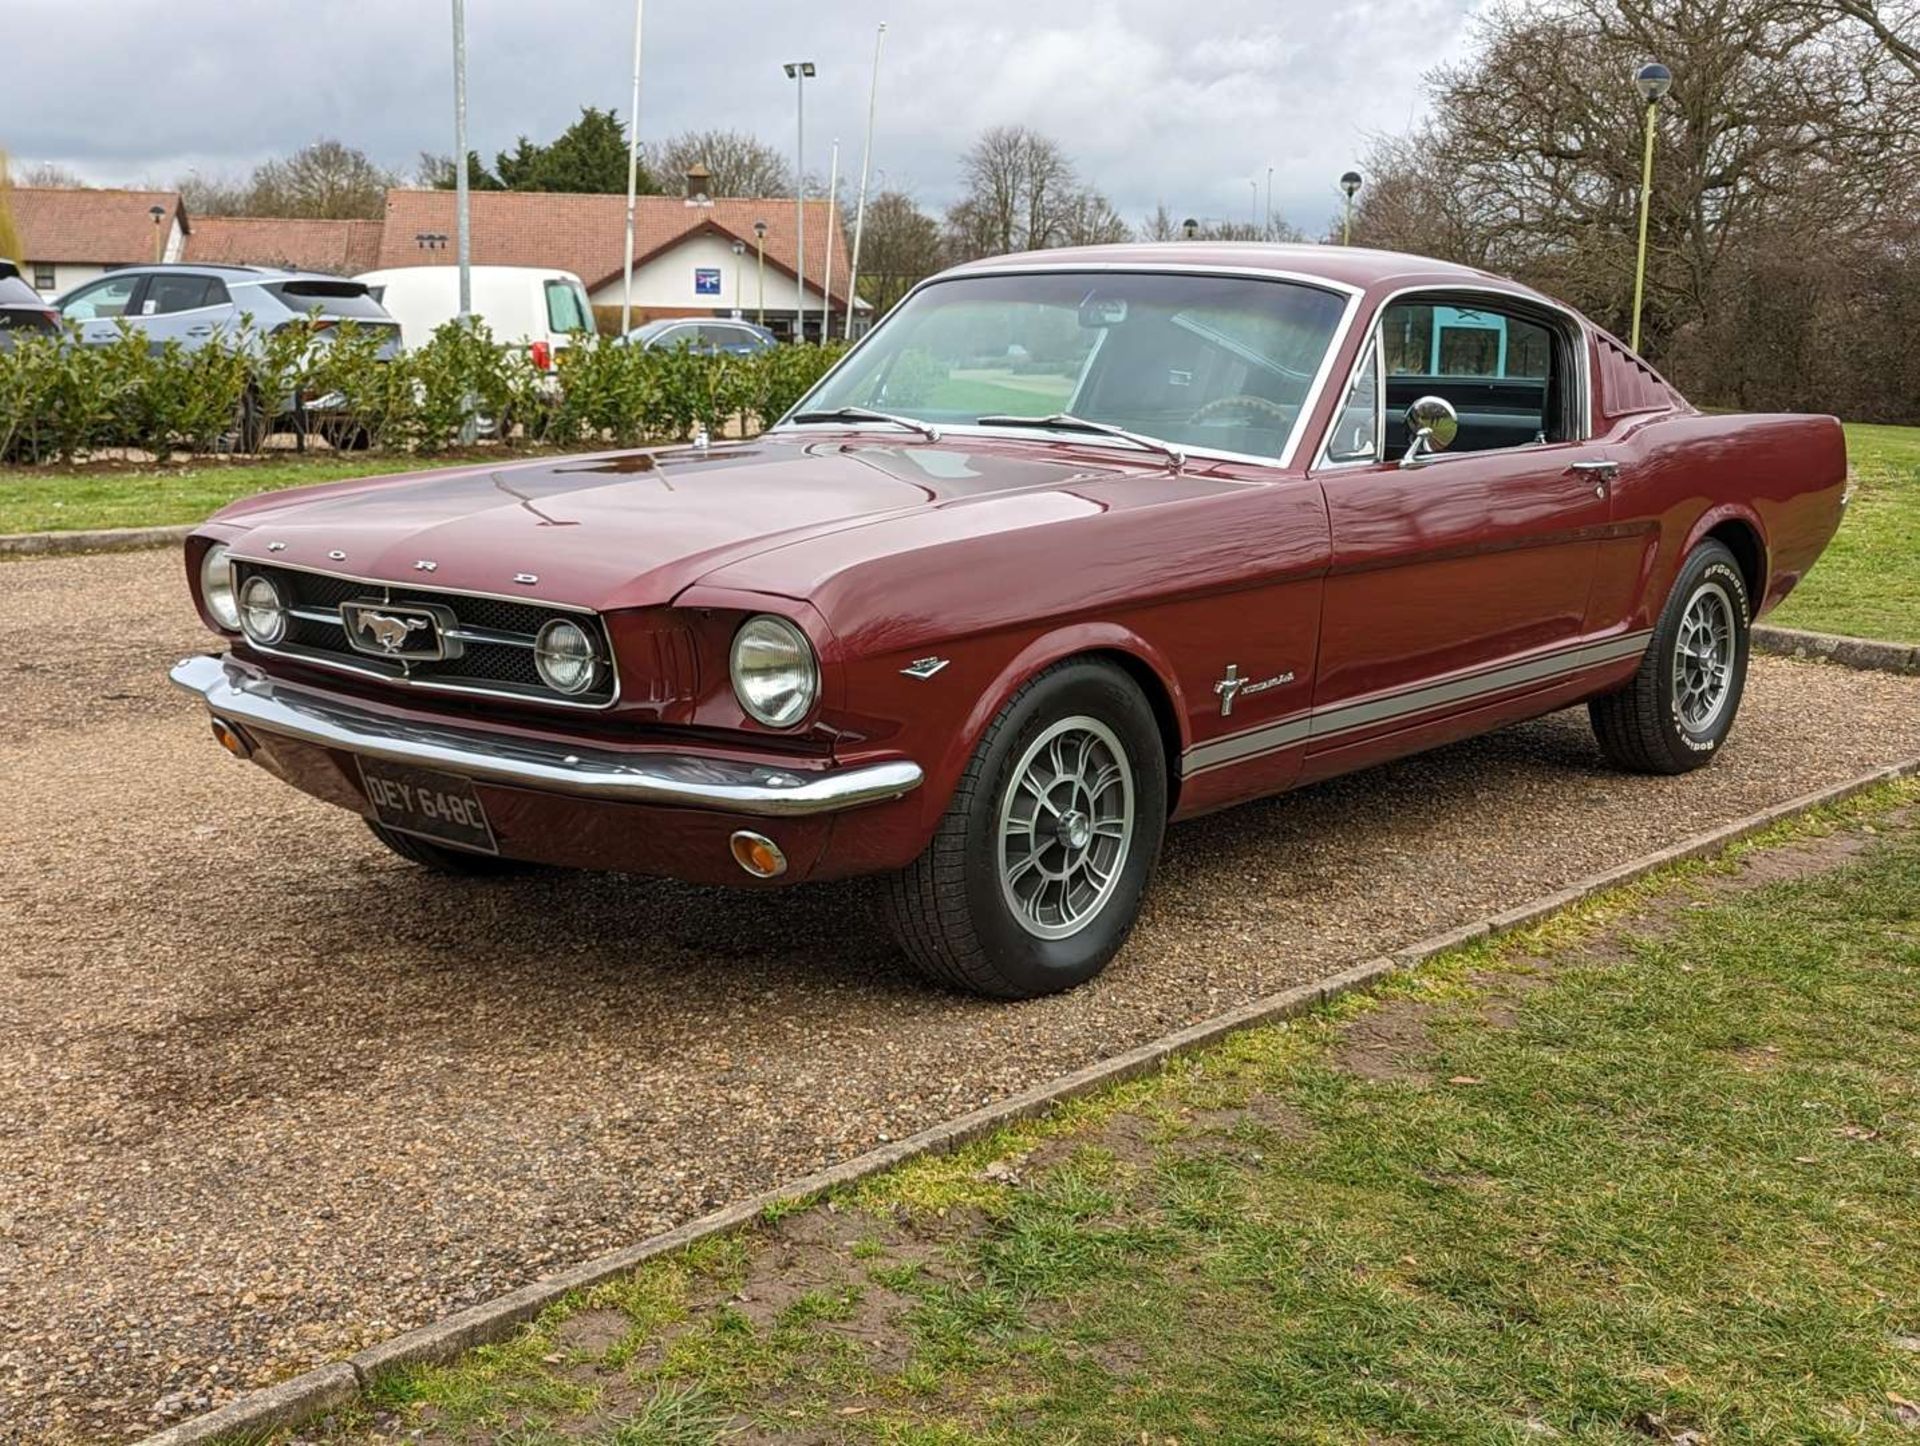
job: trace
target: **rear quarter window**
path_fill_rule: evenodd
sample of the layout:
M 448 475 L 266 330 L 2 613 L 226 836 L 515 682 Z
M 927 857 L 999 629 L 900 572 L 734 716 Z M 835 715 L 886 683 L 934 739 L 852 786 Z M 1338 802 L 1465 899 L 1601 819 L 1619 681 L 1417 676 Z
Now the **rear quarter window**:
M 328 318 L 367 320 L 389 320 L 388 313 L 363 283 L 349 281 L 301 280 L 266 284 L 261 288 L 294 312 L 305 316 L 316 308 Z
M 544 283 L 548 325 L 550 332 L 575 333 L 589 330 L 591 325 L 578 288 L 571 281 L 549 280 Z

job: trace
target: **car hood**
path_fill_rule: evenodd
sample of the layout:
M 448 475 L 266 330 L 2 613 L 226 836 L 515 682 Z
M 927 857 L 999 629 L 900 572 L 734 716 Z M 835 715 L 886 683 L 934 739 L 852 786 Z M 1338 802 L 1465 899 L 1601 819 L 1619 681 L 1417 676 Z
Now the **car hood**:
M 1026 491 L 1053 492 L 1135 470 L 1162 470 L 1154 458 L 1088 459 L 1085 449 L 969 439 L 939 444 L 848 435 L 825 437 L 792 435 L 739 444 L 584 456 L 357 480 L 253 497 L 217 513 L 208 531 L 234 539 L 237 554 L 266 562 L 437 588 L 520 595 L 602 609 L 663 604 L 708 573 L 808 538 L 911 512 Z

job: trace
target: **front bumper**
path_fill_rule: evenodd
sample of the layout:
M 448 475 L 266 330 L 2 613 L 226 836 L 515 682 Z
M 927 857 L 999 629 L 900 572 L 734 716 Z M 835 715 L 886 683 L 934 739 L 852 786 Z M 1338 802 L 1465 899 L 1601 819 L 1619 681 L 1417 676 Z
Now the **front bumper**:
M 201 698 L 212 714 L 250 734 L 266 734 L 345 753 L 435 769 L 495 785 L 592 800 L 672 806 L 773 819 L 790 819 L 837 812 L 901 797 L 920 786 L 923 770 L 910 760 L 898 760 L 840 769 L 793 769 L 699 753 L 616 750 L 555 743 L 439 723 L 424 723 L 274 680 L 233 658 L 201 655 L 183 660 L 169 672 L 173 684 Z

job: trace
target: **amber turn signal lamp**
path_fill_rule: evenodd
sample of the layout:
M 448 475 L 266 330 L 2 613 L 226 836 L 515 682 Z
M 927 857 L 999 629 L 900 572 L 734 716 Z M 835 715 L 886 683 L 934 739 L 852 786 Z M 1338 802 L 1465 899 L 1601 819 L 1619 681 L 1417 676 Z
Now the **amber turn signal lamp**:
M 745 871 L 758 878 L 772 878 L 783 874 L 787 867 L 787 859 L 777 845 L 763 835 L 754 832 L 742 830 L 731 835 L 730 846 L 733 857 Z
M 251 753 L 251 746 L 240 732 L 223 719 L 216 717 L 212 720 L 212 730 L 216 739 L 227 751 L 238 759 L 245 760 L 249 758 Z

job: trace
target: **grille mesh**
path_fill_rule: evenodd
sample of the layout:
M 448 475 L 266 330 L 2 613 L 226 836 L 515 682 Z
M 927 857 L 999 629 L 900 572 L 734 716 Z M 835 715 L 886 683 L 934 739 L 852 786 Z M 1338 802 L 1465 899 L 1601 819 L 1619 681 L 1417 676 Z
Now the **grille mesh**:
M 548 622 L 562 617 L 584 628 L 592 636 L 603 659 L 610 657 L 605 631 L 598 617 L 529 603 L 378 584 L 249 562 L 236 562 L 236 583 L 263 573 L 279 585 L 293 608 L 332 614 L 328 619 L 294 617 L 278 652 L 320 661 L 335 661 L 373 675 L 459 689 L 597 705 L 612 700 L 612 669 L 603 669 L 603 679 L 589 692 L 563 696 L 540 679 L 532 646 L 539 629 Z M 340 604 L 354 600 L 430 604 L 450 610 L 458 627 L 483 629 L 513 636 L 515 642 L 462 642 L 460 657 L 403 664 L 353 649 L 336 612 Z

